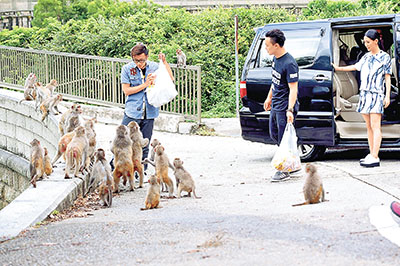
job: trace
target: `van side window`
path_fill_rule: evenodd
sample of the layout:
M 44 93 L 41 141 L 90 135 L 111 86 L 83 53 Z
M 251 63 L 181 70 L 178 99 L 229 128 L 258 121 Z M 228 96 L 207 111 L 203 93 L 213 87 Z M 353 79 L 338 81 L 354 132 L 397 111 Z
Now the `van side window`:
M 305 67 L 310 66 L 314 63 L 320 41 L 321 40 L 320 29 L 297 30 L 287 31 L 283 31 L 286 37 L 285 46 L 286 50 L 294 57 L 300 67 Z M 257 57 L 255 61 L 254 68 L 259 68 L 270 67 L 272 64 L 272 56 L 270 56 L 266 50 L 264 41 L 264 37 L 263 37 L 259 43 Z M 260 35 L 265 36 L 265 34 Z

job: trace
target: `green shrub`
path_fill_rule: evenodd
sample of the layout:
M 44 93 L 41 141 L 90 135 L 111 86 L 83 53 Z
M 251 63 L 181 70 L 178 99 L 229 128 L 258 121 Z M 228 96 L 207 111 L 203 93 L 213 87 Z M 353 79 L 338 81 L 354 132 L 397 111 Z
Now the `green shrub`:
M 114 0 L 39 0 L 35 7 L 33 24 L 35 28 L 27 29 L 17 28 L 12 31 L 3 30 L 0 34 L 0 44 L 5 45 L 102 56 L 128 58 L 131 47 L 140 41 L 146 43 L 150 50 L 150 60 L 158 61 L 157 56 L 160 51 L 166 54 L 168 62 L 176 63 L 175 51 L 179 47 L 186 53 L 188 65 L 202 65 L 202 110 L 205 116 L 235 116 L 235 62 L 234 39 L 234 16 L 239 15 L 239 69 L 241 70 L 249 48 L 254 37 L 254 28 L 270 23 L 277 22 L 388 13 L 392 13 L 398 5 L 396 0 L 361 0 L 360 2 L 346 1 L 316 0 L 311 2 L 299 15 L 285 9 L 257 7 L 245 8 L 222 8 L 208 9 L 192 13 L 185 10 L 161 6 L 144 0 L 135 1 L 131 3 Z

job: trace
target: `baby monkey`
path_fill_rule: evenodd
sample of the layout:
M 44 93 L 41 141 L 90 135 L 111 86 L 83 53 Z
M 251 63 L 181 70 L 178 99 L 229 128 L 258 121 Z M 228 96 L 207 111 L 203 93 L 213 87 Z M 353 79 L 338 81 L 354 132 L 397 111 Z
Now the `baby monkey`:
M 46 147 L 42 148 L 44 149 L 44 170 L 47 176 L 49 176 L 53 171 L 53 169 L 50 157 L 49 157 L 47 148 Z
M 197 199 L 202 198 L 197 196 L 195 192 L 195 185 L 193 179 L 190 174 L 183 166 L 183 162 L 179 158 L 175 158 L 173 162 L 173 164 L 175 168 L 174 172 L 178 189 L 177 197 L 181 199 L 181 192 L 184 191 L 188 192 L 188 196 L 191 197 L 191 192 L 193 192 L 193 196 Z
M 325 201 L 325 192 L 323 188 L 322 180 L 320 176 L 317 172 L 316 168 L 313 164 L 307 163 L 305 167 L 305 172 L 306 170 L 307 175 L 305 183 L 303 187 L 303 192 L 305 200 L 305 203 L 295 204 L 291 206 L 299 206 L 303 205 L 319 203 Z
M 141 208 L 141 210 L 146 210 L 156 208 L 162 208 L 159 206 L 160 198 L 160 184 L 159 180 L 156 175 L 152 175 L 149 180 L 150 187 L 149 188 L 146 196 L 145 203 L 145 208 Z

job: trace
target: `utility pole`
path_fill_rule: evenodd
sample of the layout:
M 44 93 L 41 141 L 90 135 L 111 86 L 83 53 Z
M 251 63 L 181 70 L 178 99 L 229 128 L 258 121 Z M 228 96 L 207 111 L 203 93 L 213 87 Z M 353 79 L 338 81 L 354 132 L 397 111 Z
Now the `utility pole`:
M 236 116 L 239 117 L 239 72 L 238 53 L 238 17 L 239 16 L 235 15 L 235 67 L 236 85 Z

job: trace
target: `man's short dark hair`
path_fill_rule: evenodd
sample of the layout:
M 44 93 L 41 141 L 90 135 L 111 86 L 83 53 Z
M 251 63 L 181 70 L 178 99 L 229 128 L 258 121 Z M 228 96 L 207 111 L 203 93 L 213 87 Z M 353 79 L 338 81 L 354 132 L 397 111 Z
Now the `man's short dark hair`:
M 278 43 L 282 48 L 284 45 L 284 43 L 286 39 L 283 32 L 281 30 L 277 29 L 273 29 L 273 30 L 268 31 L 265 36 L 266 38 L 268 37 L 272 40 L 273 44 Z
M 136 56 L 141 54 L 145 54 L 147 56 L 149 51 L 146 46 L 142 43 L 137 43 L 133 48 L 132 46 L 131 53 L 131 57 Z

